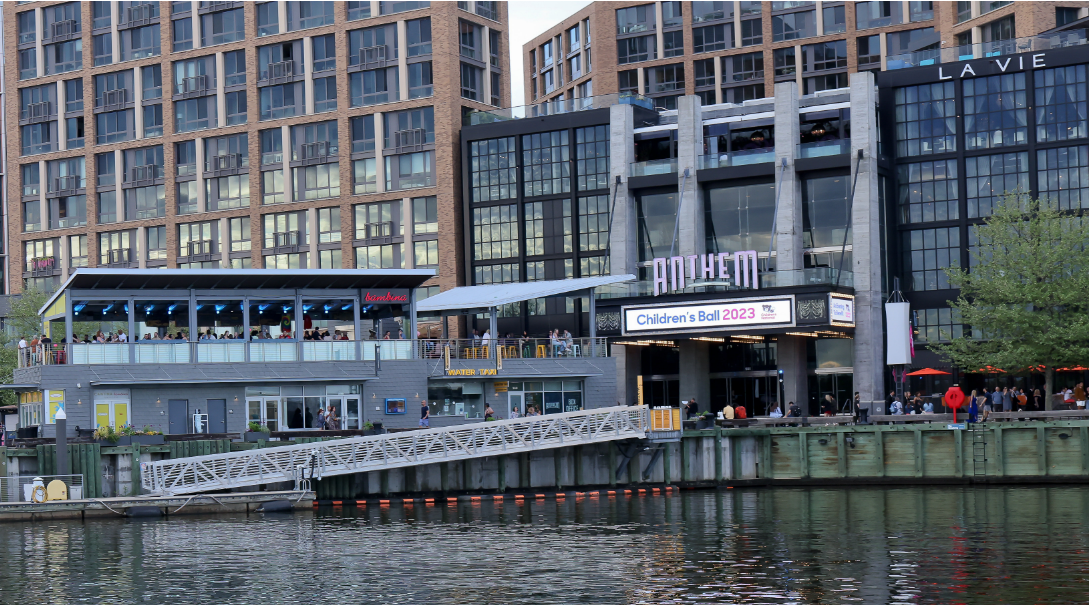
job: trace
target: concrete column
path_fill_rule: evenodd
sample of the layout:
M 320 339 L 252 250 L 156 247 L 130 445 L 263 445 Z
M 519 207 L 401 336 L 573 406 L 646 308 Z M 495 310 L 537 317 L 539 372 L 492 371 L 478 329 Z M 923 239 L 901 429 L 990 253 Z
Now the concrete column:
M 314 100 L 313 96 L 314 88 L 313 65 L 313 56 L 312 37 L 303 37 L 303 56 L 305 99 L 305 112 L 309 115 L 314 113 Z
M 886 33 L 883 32 L 879 34 L 879 44 L 881 64 L 881 70 L 884 71 L 887 69 L 887 42 Z
M 111 11 L 111 21 L 110 26 L 111 32 L 112 62 L 117 62 L 120 58 L 120 38 L 118 26 L 120 11 L 119 2 L 115 1 L 110 1 Z M 161 21 L 164 19 L 161 16 Z
M 284 151 L 283 158 L 283 179 L 284 185 L 285 203 L 289 203 L 295 200 L 295 192 L 293 186 L 292 176 L 290 162 L 294 152 L 293 143 L 291 139 L 291 130 L 289 126 L 281 126 L 282 146 Z
M 852 171 L 858 163 L 857 179 L 851 209 L 852 269 L 854 276 L 856 325 L 854 340 L 854 384 L 863 402 L 882 402 L 884 390 L 884 365 L 881 266 L 881 227 L 879 213 L 879 180 L 877 166 L 877 129 L 875 112 L 876 102 L 873 73 L 861 72 L 850 76 L 852 116 L 851 153 Z M 857 160 L 859 151 L 863 154 L 861 162 Z
M 57 102 L 58 143 L 58 149 L 61 151 L 67 151 L 67 140 L 65 112 L 66 104 L 66 88 L 63 80 L 56 82 L 57 92 L 56 96 Z
M 375 140 L 376 175 L 377 187 L 377 192 L 385 192 L 385 171 L 383 154 L 384 148 L 384 124 L 383 115 L 381 112 L 374 113 Z
M 193 39 L 193 48 L 198 49 L 202 47 L 202 24 L 200 16 L 198 12 L 199 2 L 193 2 L 191 10 L 191 15 Z
M 136 229 L 136 241 L 132 243 L 131 249 L 133 254 L 137 256 L 139 269 L 143 269 L 147 268 L 147 255 L 145 251 L 147 238 L 146 227 L 141 226 Z
M 62 273 L 62 282 L 68 278 L 70 265 L 69 236 L 59 236 L 59 261 Z
M 408 53 L 407 40 L 407 24 L 405 20 L 399 20 L 397 23 L 397 44 L 399 96 L 399 100 L 407 100 L 409 96 L 409 86 L 407 62 Z M 487 63 L 487 47 L 488 41 L 487 34 L 487 28 L 485 28 L 484 46 L 485 52 L 485 60 Z M 485 87 L 490 86 L 490 79 L 485 77 Z
M 977 45 L 981 44 L 983 39 L 981 26 L 976 26 L 971 28 L 971 32 L 973 48 L 973 58 L 981 58 L 982 51 L 982 47 Z M 978 3 L 973 3 L 973 6 L 978 7 Z M 976 12 L 977 8 L 972 11 Z
M 613 214 L 611 218 L 611 231 L 609 241 L 611 274 L 620 275 L 635 272 L 638 258 L 637 245 L 637 215 L 634 200 L 629 194 L 627 183 L 630 163 L 634 162 L 634 127 L 633 106 L 626 104 L 618 104 L 610 107 L 610 191 L 615 190 L 614 196 L 610 196 L 610 204 Z M 615 185 L 616 179 L 620 179 L 620 186 Z
M 39 78 L 45 75 L 45 62 L 43 41 L 45 29 L 43 15 L 43 11 L 40 7 L 35 9 L 36 37 L 36 51 L 35 55 L 36 59 L 36 74 Z M 114 30 L 116 33 L 116 2 L 112 2 L 114 17 L 112 20 Z M 116 52 L 117 37 L 115 32 L 113 37 L 115 48 L 115 58 Z
M 144 123 L 141 102 L 142 104 L 142 69 L 139 67 L 133 69 L 134 76 L 133 81 L 134 117 L 135 138 L 140 139 L 144 137 Z
M 401 225 L 402 224 L 405 246 L 405 256 L 404 261 L 405 265 L 404 269 L 415 269 L 415 264 L 414 247 L 412 242 L 413 238 L 413 219 L 412 198 L 406 197 L 402 199 Z
M 287 32 L 288 18 L 287 4 L 286 0 L 278 0 L 277 4 L 278 14 L 278 21 L 279 33 L 283 33 Z
M 677 101 L 678 113 L 678 190 L 680 194 L 678 202 L 679 221 L 676 250 L 683 256 L 703 254 L 705 250 L 705 240 L 704 211 L 696 179 L 698 156 L 703 154 L 703 140 L 702 109 L 699 96 L 681 96 Z
M 124 155 L 122 150 L 114 150 L 115 170 L 115 183 L 117 212 L 118 222 L 129 220 L 123 194 L 122 185 L 127 178 L 126 169 L 124 162 Z M 45 174 L 43 165 L 41 174 Z
M 319 236 L 318 225 L 317 209 L 313 208 L 306 209 L 306 216 L 309 232 L 309 244 L 308 248 L 309 256 L 309 265 L 312 269 L 316 269 L 320 268 L 318 249 Z
M 709 343 L 701 341 L 689 340 L 679 340 L 680 367 L 679 396 L 682 401 L 689 400 L 694 397 L 699 405 L 699 411 L 708 411 L 710 400 L 709 358 Z
M 733 48 L 742 48 L 742 37 L 741 14 L 740 16 L 741 8 L 741 4 L 740 0 L 735 0 L 733 3 L 733 13 L 734 43 Z
M 902 23 L 907 24 L 911 22 L 910 17 L 910 2 L 901 2 L 902 14 Z M 818 2 L 818 16 L 820 11 L 819 7 L 821 2 Z
M 821 36 L 825 34 L 822 5 L 824 3 L 820 0 L 816 0 L 815 5 L 815 21 L 817 36 Z M 905 8 L 907 3 L 904 1 Z
M 654 5 L 656 25 L 655 30 L 655 36 L 657 52 L 657 58 L 664 58 L 664 51 L 663 10 L 661 1 L 656 1 Z
M 378 16 L 380 13 L 380 2 L 377 0 L 373 0 L 370 2 L 371 10 L 371 16 L 374 17 Z
M 802 78 L 803 72 L 804 60 L 802 47 L 798 45 L 795 45 L 795 80 L 800 94 L 804 91 L 803 76 Z
M 794 170 L 795 153 L 800 137 L 798 89 L 794 82 L 783 82 L 775 85 L 775 169 L 777 208 L 775 234 L 776 272 L 799 270 L 803 268 L 803 256 L 801 192 L 801 183 Z M 781 168 L 785 161 L 786 169 Z
M 490 27 L 484 27 L 482 31 L 482 40 L 483 58 L 486 66 L 483 73 L 483 97 L 485 104 L 490 104 L 491 96 L 491 85 L 490 40 Z M 401 40 L 400 29 L 406 23 L 403 21 L 399 21 L 398 26 L 399 34 L 398 39 Z M 400 70 L 401 74 L 401 81 L 405 80 L 407 70 Z M 407 86 L 407 83 L 402 83 L 403 87 Z M 401 98 L 407 98 L 407 94 Z
M 227 126 L 226 112 L 225 91 L 225 60 L 223 52 L 217 52 L 215 56 L 216 84 L 216 96 L 217 126 L 222 127 Z
M 722 89 L 722 57 L 715 57 L 713 64 L 714 68 L 715 98 L 716 104 L 723 103 L 724 101 Z
M 196 161 L 197 207 L 196 214 L 207 212 L 207 203 L 204 179 L 205 169 L 205 154 L 203 138 L 199 137 L 195 139 Z
M 221 268 L 230 268 L 230 258 L 231 244 L 229 222 L 229 218 L 225 217 L 219 219 L 219 246 L 221 257 Z
M 805 411 L 808 400 L 806 337 L 779 335 L 777 339 L 777 357 L 778 369 L 783 370 L 783 392 L 782 411 L 786 414 L 792 401 L 796 403 Z
M 971 18 L 973 19 L 978 17 L 982 14 L 981 11 L 980 1 L 973 1 L 970 3 L 971 7 Z
M 645 75 L 643 66 L 642 67 L 637 68 L 637 78 L 638 94 L 646 94 L 645 85 Z
M 641 352 L 644 347 L 638 346 L 615 345 L 610 345 L 612 356 L 616 359 L 617 377 L 617 399 L 621 405 L 632 405 L 637 403 L 637 377 L 640 373 L 641 365 Z

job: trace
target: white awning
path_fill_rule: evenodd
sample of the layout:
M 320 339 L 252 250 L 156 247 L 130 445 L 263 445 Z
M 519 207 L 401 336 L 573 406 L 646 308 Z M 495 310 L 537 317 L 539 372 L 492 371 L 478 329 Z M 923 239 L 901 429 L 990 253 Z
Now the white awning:
M 442 292 L 417 303 L 417 312 L 425 312 L 478 309 L 488 309 L 506 304 L 581 291 L 612 284 L 637 280 L 635 275 L 625 274 L 571 279 L 498 284 L 461 287 Z

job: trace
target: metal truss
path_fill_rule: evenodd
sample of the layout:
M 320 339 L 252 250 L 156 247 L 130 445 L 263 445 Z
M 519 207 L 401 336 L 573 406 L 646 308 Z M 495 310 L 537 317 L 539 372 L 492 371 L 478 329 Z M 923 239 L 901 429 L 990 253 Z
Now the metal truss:
M 277 482 L 294 481 L 298 484 L 307 479 L 500 455 L 585 444 L 646 437 L 648 430 L 647 408 L 619 406 L 548 415 L 354 438 L 159 461 L 140 464 L 143 491 L 163 496 L 214 491 Z

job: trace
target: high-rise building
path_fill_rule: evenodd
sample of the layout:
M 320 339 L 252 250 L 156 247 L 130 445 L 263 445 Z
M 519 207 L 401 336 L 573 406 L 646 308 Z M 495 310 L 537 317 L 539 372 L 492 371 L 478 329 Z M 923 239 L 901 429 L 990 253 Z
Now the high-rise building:
M 915 2 L 830 2 L 802 1 L 784 2 L 730 1 L 660 2 L 595 2 L 523 45 L 526 103 L 576 99 L 605 94 L 629 92 L 650 96 L 658 108 L 675 109 L 679 96 L 698 95 L 703 104 L 736 103 L 772 96 L 774 83 L 795 81 L 801 94 L 847 87 L 848 73 L 909 66 L 927 59 L 927 54 L 955 48 L 963 59 L 989 56 L 996 47 L 1089 17 L 1088 2 Z
M 426 293 L 462 283 L 458 133 L 464 111 L 509 105 L 511 87 L 504 2 L 145 2 L 99 2 L 14 2 L 3 5 L 8 61 L 4 88 L 15 91 L 6 122 L 17 126 L 7 158 L 8 234 L 10 241 L 11 293 L 31 287 L 52 291 L 78 267 L 277 268 L 436 268 Z

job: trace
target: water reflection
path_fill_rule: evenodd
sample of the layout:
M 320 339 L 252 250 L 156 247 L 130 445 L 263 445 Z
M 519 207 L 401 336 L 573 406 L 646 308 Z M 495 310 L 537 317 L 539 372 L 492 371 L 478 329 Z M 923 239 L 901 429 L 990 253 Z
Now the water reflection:
M 1019 488 L 862 488 L 729 490 L 650 498 L 613 498 L 423 506 L 330 509 L 286 515 L 0 524 L 1 602 L 95 603 L 639 603 L 896 603 L 1084 603 L 1089 545 L 1083 522 L 1089 512 L 1089 487 Z

